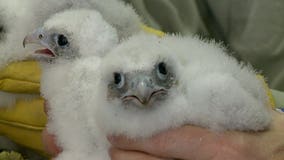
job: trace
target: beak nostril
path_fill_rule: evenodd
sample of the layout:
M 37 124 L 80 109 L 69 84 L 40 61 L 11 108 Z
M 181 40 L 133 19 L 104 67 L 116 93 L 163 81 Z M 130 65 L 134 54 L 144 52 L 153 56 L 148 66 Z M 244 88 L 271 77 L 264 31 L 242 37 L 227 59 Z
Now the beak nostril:
M 39 34 L 38 38 L 41 39 L 43 38 L 43 35 L 41 34 Z

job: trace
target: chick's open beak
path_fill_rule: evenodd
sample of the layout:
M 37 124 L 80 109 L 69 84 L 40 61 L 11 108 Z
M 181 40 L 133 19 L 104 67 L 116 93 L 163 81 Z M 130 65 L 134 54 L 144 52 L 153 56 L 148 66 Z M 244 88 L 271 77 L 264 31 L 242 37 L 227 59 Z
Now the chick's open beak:
M 32 32 L 34 33 L 29 34 L 24 38 L 23 43 L 23 47 L 25 48 L 27 44 L 32 44 L 30 43 L 36 44 L 40 44 L 40 42 L 38 41 L 40 41 L 36 33 Z
M 42 45 L 41 40 L 43 38 L 43 34 L 41 32 L 43 31 L 40 29 L 38 29 L 36 30 L 31 33 L 27 35 L 26 36 L 24 39 L 23 43 L 23 47 L 25 48 L 27 44 L 38 44 Z
M 42 29 L 38 29 L 33 32 L 29 34 L 24 38 L 23 43 L 23 47 L 25 48 L 27 44 L 39 44 L 42 48 L 38 50 L 35 50 L 34 53 L 39 54 L 40 54 L 50 57 L 55 57 L 55 55 L 51 49 L 49 47 L 47 42 L 45 42 L 49 40 L 47 39 L 46 39 L 42 33 Z

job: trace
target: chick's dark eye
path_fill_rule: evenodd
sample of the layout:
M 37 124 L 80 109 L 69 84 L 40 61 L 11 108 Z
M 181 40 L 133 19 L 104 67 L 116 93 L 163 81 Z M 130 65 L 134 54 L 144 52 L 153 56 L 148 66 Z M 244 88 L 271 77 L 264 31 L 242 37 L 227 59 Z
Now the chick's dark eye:
M 167 65 L 163 62 L 162 62 L 158 64 L 158 70 L 160 74 L 166 75 L 168 72 L 166 66 Z
M 165 81 L 166 80 L 168 76 L 168 72 L 166 64 L 164 62 L 160 62 L 157 66 L 156 68 L 156 72 L 157 76 L 160 80 Z
M 114 83 L 117 85 L 121 82 L 122 78 L 120 73 L 114 73 Z
M 119 87 L 119 89 L 123 87 L 125 83 L 124 76 L 123 74 L 115 72 L 113 75 L 114 80 L 114 84 L 115 84 L 118 89 Z
M 58 38 L 57 43 L 59 44 L 57 45 L 63 46 L 67 45 L 69 43 L 67 38 L 63 35 L 59 35 Z

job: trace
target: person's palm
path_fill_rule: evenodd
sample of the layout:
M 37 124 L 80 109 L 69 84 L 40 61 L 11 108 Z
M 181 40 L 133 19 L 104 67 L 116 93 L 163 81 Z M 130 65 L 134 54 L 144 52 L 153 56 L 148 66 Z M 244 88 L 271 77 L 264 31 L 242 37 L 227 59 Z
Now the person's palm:
M 244 132 L 234 132 L 236 131 L 220 133 L 213 132 L 199 127 L 187 126 L 165 132 L 146 140 L 129 140 L 123 137 L 108 137 L 113 146 L 110 153 L 113 160 L 144 159 L 148 158 L 149 160 L 160 159 L 171 159 L 173 158 L 187 160 L 191 160 L 195 159 L 202 160 L 227 160 L 225 159 L 234 160 L 284 160 L 284 118 L 283 114 L 273 112 L 273 116 L 274 118 L 273 123 L 270 129 L 265 131 L 252 133 Z M 153 155 L 154 157 L 149 158 L 149 155 Z
M 148 139 L 142 140 L 130 140 L 124 137 L 107 137 L 113 146 L 110 150 L 110 155 L 113 160 L 143 160 L 176 159 L 190 160 L 194 159 L 203 160 L 224 160 L 228 159 L 233 160 L 284 160 L 284 118 L 283 114 L 273 112 L 273 116 L 274 118 L 273 123 L 270 129 L 266 131 L 250 133 L 246 132 L 234 132 L 236 131 L 228 132 L 218 133 L 202 128 L 191 126 L 185 126 L 165 132 Z M 61 152 L 61 149 L 56 145 L 54 136 L 49 134 L 45 130 L 43 133 L 43 138 L 48 152 L 53 156 L 55 156 Z

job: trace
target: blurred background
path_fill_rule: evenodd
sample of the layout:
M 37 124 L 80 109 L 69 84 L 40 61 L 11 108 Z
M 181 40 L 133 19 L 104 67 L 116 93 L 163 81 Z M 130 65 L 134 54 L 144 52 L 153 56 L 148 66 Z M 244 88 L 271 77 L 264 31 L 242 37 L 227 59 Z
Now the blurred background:
M 186 34 L 199 34 L 205 37 L 213 38 L 224 43 L 238 60 L 239 59 L 250 63 L 260 72 L 265 75 L 271 88 L 284 91 L 284 28 L 284 0 L 196 0 L 123 0 L 134 6 L 138 14 L 142 16 L 144 22 L 150 26 L 166 32 Z

